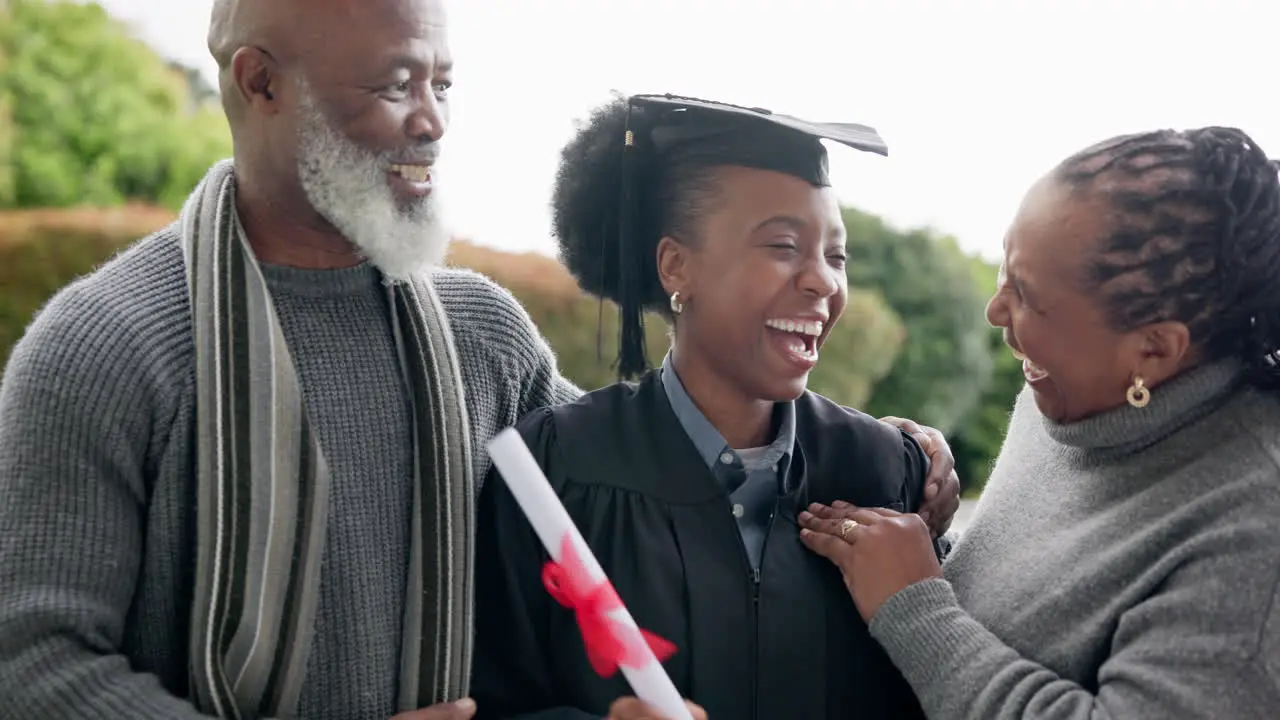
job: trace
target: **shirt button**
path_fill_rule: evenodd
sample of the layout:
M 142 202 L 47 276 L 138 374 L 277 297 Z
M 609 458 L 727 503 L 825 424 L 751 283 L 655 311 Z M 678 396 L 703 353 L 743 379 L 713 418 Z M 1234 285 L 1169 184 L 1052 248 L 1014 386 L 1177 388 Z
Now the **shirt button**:
M 733 454 L 729 452 L 724 452 L 720 457 L 720 461 L 724 464 L 732 464 L 734 460 Z
M 734 504 L 732 508 L 732 512 L 735 517 L 740 518 L 745 515 L 745 510 L 743 504 Z

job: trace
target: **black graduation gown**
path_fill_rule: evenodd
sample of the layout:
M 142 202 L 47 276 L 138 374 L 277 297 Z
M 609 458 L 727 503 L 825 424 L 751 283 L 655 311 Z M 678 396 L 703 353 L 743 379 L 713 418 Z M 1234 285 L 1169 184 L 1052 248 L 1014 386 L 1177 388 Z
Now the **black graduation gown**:
M 835 566 L 801 545 L 796 515 L 810 502 L 842 501 L 914 512 L 921 501 L 927 459 L 909 435 L 810 392 L 796 401 L 796 438 L 788 494 L 780 496 L 765 544 L 759 574 L 752 571 L 725 489 L 717 481 L 674 415 L 656 370 L 636 384 L 621 383 L 591 393 L 572 404 L 535 411 L 516 426 L 638 625 L 676 644 L 679 651 L 663 664 L 680 693 L 705 707 L 713 720 L 923 718 L 914 695 L 862 622 Z M 496 469 L 487 477 L 479 503 L 476 573 L 477 644 L 472 687 L 480 718 L 601 718 L 616 698 L 633 694 L 620 672 L 605 680 L 592 671 L 572 612 L 558 604 L 542 585 L 541 569 L 548 556 Z

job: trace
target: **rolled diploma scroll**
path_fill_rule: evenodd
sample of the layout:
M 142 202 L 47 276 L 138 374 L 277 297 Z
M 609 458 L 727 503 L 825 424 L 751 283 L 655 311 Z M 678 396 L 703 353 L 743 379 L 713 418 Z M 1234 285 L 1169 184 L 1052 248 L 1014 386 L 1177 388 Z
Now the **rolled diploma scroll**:
M 571 538 L 581 562 L 596 583 L 609 581 L 521 437 L 514 429 L 508 428 L 497 435 L 488 445 L 491 458 L 543 545 L 554 561 L 561 562 L 560 543 L 565 536 Z M 621 671 L 639 699 L 649 704 L 672 720 L 693 720 L 684 701 L 648 645 L 641 643 L 646 661 L 641 667 L 620 666 Z M 639 632 L 639 628 L 626 608 L 620 606 L 609 614 L 612 619 Z

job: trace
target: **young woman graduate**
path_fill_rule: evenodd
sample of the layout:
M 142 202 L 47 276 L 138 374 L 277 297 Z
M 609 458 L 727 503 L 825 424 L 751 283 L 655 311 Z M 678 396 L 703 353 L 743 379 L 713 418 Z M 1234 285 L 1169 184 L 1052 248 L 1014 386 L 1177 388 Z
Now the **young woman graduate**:
M 805 390 L 821 346 L 846 304 L 845 234 L 836 197 L 829 187 L 822 137 L 866 152 L 887 153 L 875 130 L 859 125 L 818 125 L 764 111 L 669 96 L 636 96 L 599 108 L 565 149 L 554 192 L 554 224 L 564 261 L 586 291 L 618 303 L 622 314 L 620 372 L 641 379 L 592 392 L 574 404 L 537 411 L 518 424 L 519 431 L 638 624 L 679 648 L 663 665 L 682 694 L 703 706 L 712 718 L 909 718 L 921 715 L 915 697 L 861 621 L 836 568 L 801 545 L 796 517 L 809 503 L 837 501 L 914 513 L 921 503 L 928 458 L 908 433 Z M 619 672 L 605 679 L 594 670 L 573 613 L 550 595 L 541 576 L 548 556 L 496 470 L 480 495 L 476 567 L 477 647 L 472 687 L 480 718 L 601 718 L 630 689 Z M 646 372 L 641 317 L 645 309 L 661 311 L 673 325 L 673 345 L 661 368 Z

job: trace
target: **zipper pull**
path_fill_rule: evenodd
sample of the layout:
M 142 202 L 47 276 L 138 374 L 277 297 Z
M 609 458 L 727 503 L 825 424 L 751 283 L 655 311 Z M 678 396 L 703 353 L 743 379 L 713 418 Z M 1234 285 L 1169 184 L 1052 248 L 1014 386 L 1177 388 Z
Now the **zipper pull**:
M 759 568 L 754 568 L 752 574 L 753 582 L 757 585 L 759 585 L 761 581 L 761 572 Z

